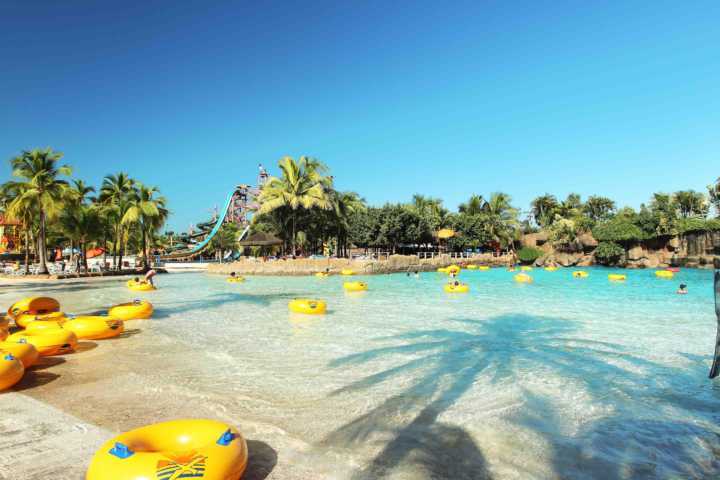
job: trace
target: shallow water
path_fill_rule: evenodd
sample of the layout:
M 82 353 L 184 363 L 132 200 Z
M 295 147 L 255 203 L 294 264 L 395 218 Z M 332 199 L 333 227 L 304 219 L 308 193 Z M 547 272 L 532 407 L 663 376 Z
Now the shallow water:
M 470 294 L 445 294 L 441 288 L 446 277 L 428 272 L 417 278 L 398 275 L 358 277 L 371 285 L 368 293 L 344 294 L 341 277 L 249 277 L 244 284 L 229 284 L 220 277 L 197 274 L 163 275 L 159 291 L 141 295 L 155 303 L 156 317 L 149 322 L 137 322 L 140 333 L 113 343 L 112 354 L 80 353 L 71 361 L 100 366 L 111 357 L 118 379 L 105 390 L 92 394 L 82 409 L 68 401 L 70 395 L 46 390 L 44 399 L 115 431 L 133 427 L 138 419 L 160 420 L 169 416 L 213 413 L 236 423 L 276 453 L 276 463 L 265 465 L 272 478 L 396 479 L 659 478 L 713 478 L 720 474 L 720 383 L 707 380 L 715 329 L 710 271 L 684 270 L 672 280 L 658 280 L 651 271 L 629 271 L 626 283 L 610 283 L 605 276 L 612 271 L 593 267 L 587 279 L 573 279 L 568 269 L 555 272 L 533 271 L 533 285 L 516 284 L 505 270 L 465 271 L 459 276 L 472 287 Z M 84 313 L 132 298 L 121 281 L 109 283 L 4 288 L 0 301 L 8 305 L 21 294 L 53 294 L 69 312 Z M 315 317 L 288 313 L 287 302 L 294 297 L 322 298 L 328 302 L 329 314 Z M 120 402 L 132 395 L 134 420 L 92 415 L 93 402 Z M 680 282 L 689 284 L 689 295 L 674 294 Z M 76 371 L 73 383 L 91 382 Z

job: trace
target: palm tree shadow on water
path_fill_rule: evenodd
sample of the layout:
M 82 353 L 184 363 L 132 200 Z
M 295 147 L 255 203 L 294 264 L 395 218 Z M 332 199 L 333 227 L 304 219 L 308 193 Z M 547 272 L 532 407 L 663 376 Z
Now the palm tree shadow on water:
M 440 415 L 454 405 L 473 385 L 481 374 L 494 385 L 516 382 L 524 406 L 507 419 L 519 427 L 530 430 L 548 446 L 547 461 L 555 477 L 564 479 L 665 478 L 681 475 L 685 478 L 706 478 L 708 473 L 720 471 L 712 453 L 720 448 L 720 429 L 716 428 L 720 411 L 720 391 L 700 399 L 682 393 L 690 386 L 704 381 L 705 363 L 691 369 L 682 369 L 652 362 L 635 355 L 622 345 L 574 336 L 576 323 L 564 319 L 518 315 L 504 315 L 484 320 L 457 318 L 450 320 L 460 328 L 423 330 L 376 340 L 399 344 L 371 349 L 336 359 L 329 366 L 336 368 L 352 368 L 373 361 L 398 356 L 404 362 L 346 385 L 331 394 L 360 393 L 414 376 L 411 384 L 376 407 L 336 429 L 324 438 L 320 446 L 327 448 L 355 448 L 368 443 L 379 446 L 379 452 L 353 478 L 357 480 L 388 477 L 399 465 L 424 472 L 422 478 L 491 479 L 486 459 L 476 440 L 462 427 L 438 422 Z M 599 420 L 588 419 L 574 435 L 562 434 L 566 412 L 550 397 L 537 394 L 524 387 L 518 373 L 538 375 L 549 374 L 564 379 L 582 389 L 594 402 L 610 408 L 611 414 Z M 648 411 L 661 408 L 689 410 L 692 415 L 700 415 L 701 422 L 668 419 Z M 708 454 L 701 459 L 694 451 L 699 441 L 706 446 Z M 648 418 L 638 418 L 638 409 L 644 414 Z M 518 452 L 528 445 L 517 445 Z

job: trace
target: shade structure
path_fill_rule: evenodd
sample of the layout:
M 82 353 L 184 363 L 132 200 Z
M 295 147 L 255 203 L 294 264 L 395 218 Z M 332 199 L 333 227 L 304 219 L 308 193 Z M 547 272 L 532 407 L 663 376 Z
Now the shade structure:
M 442 229 L 437 232 L 437 235 L 438 239 L 447 239 L 455 236 L 455 234 L 454 230 L 450 229 Z
M 284 244 L 282 240 L 268 233 L 259 232 L 253 234 L 249 236 L 244 240 L 237 243 L 241 246 L 271 246 Z

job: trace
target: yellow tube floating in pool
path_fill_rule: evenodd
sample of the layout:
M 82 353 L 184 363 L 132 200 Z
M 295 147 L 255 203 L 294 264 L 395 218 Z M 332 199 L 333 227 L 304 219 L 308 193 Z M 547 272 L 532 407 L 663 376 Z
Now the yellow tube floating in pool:
M 533 278 L 529 275 L 522 273 L 518 274 L 517 274 L 513 277 L 515 282 L 520 283 L 531 283 L 533 282 Z
M 319 278 L 325 278 L 329 276 L 329 274 L 325 272 L 319 272 L 315 273 L 315 276 Z
M 478 267 L 478 270 L 485 271 L 491 270 L 490 269 L 490 267 L 486 265 L 483 265 Z
M 521 266 L 520 269 L 522 271 L 532 271 L 533 269 L 533 267 L 529 266 Z
M 132 302 L 115 305 L 108 310 L 108 316 L 125 321 L 129 320 L 146 319 L 150 318 L 153 313 L 153 306 L 150 302 L 137 299 Z
M 575 278 L 585 278 L 589 276 L 589 273 L 586 271 L 581 271 L 576 271 L 572 272 L 572 276 Z
M 355 275 L 355 271 L 351 269 L 342 269 L 340 273 L 342 274 L 340 275 L 348 276 Z
M 475 270 L 479 267 L 478 266 L 474 264 L 470 264 L 465 267 L 469 270 Z
M 656 270 L 655 272 L 655 276 L 659 278 L 667 279 L 671 279 L 674 277 L 674 273 L 672 271 L 664 270 Z
M 26 369 L 35 364 L 39 358 L 39 353 L 33 345 L 23 341 L 21 342 L 0 342 L 0 353 L 5 352 L 11 354 L 20 361 Z
M 143 281 L 136 282 L 133 280 L 128 280 L 127 285 L 131 290 L 136 291 L 151 291 L 156 289 L 154 286 L 147 282 Z
M 23 375 L 25 370 L 22 363 L 10 353 L 0 353 L 0 391 L 6 390 L 19 382 Z
M 62 329 L 56 330 L 48 330 L 40 333 L 16 332 L 8 337 L 8 341 L 13 342 L 20 342 L 24 341 L 33 345 L 38 351 L 41 356 L 47 356 L 58 355 L 72 352 L 77 347 L 77 337 L 73 332 Z
M 439 267 L 437 270 L 437 272 L 442 273 L 448 273 L 447 271 L 447 267 Z
M 15 317 L 15 322 L 18 327 L 22 328 L 26 328 L 30 323 L 38 321 L 49 321 L 62 322 L 66 320 L 66 315 L 62 312 L 52 312 L 50 313 L 42 314 L 38 314 L 24 313 L 19 315 Z
M 545 267 L 544 270 L 549 272 L 553 272 L 558 270 L 558 267 L 554 267 L 550 266 L 552 267 Z
M 244 438 L 237 429 L 221 422 L 201 419 L 185 419 L 170 421 L 142 427 L 122 434 L 106 442 L 96 453 L 90 463 L 85 480 L 233 480 L 240 479 L 247 466 L 248 458 L 248 449 Z
M 78 339 L 82 339 L 95 340 L 115 337 L 121 334 L 124 330 L 124 321 L 110 317 L 98 316 L 80 316 L 64 322 L 63 328 L 72 332 L 76 335 Z
M 288 307 L 290 310 L 296 313 L 311 314 L 322 314 L 326 313 L 326 304 L 324 301 L 311 299 L 294 299 L 289 302 Z
M 40 315 L 61 310 L 60 309 L 60 304 L 56 299 L 49 297 L 27 297 L 13 304 L 8 310 L 8 315 L 14 319 L 21 314 Z
M 226 282 L 231 283 L 241 283 L 245 281 L 245 278 L 241 276 L 236 276 L 234 277 L 228 277 L 226 278 Z
M 608 279 L 611 281 L 625 281 L 627 277 L 626 276 L 625 274 L 608 274 Z
M 469 291 L 469 287 L 467 284 L 461 283 L 457 285 L 451 284 L 445 284 L 443 288 L 443 290 L 447 293 L 468 293 Z
M 355 292 L 360 291 L 364 291 L 368 290 L 368 286 L 367 283 L 363 282 L 355 281 L 357 282 L 344 282 L 343 287 L 346 291 Z

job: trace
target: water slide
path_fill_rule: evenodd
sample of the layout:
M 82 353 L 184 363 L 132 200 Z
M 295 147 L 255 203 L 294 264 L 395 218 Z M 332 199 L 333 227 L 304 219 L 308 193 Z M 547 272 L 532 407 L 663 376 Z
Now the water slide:
M 163 255 L 162 258 L 180 258 L 193 256 L 202 252 L 217 233 L 221 227 L 223 223 L 228 211 L 231 206 L 235 190 L 232 190 L 228 196 L 224 206 L 212 229 L 202 241 L 191 248 L 187 250 L 178 251 L 167 255 Z M 243 239 L 250 229 L 250 225 L 248 225 L 240 235 L 239 240 Z

